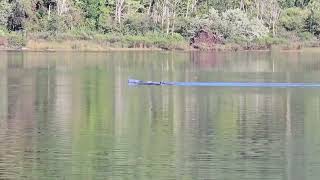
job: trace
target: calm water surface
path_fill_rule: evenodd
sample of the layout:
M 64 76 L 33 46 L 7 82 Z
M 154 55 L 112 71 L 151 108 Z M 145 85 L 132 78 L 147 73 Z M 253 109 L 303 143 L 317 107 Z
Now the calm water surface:
M 100 53 L 42 53 L 0 52 L 0 179 L 174 179 L 214 179 L 232 179 L 319 180 L 320 174 L 320 88 L 234 88 L 200 87 L 151 87 L 145 86 L 131 87 L 126 84 L 129 77 L 146 80 L 183 81 L 295 82 L 320 82 L 320 52 L 262 52 L 218 53 L 124 52 Z

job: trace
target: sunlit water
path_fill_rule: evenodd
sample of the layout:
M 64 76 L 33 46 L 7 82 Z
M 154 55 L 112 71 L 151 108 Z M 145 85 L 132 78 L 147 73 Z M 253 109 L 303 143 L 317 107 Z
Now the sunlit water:
M 319 180 L 320 174 L 320 88 L 254 88 L 218 87 L 128 86 L 127 82 L 128 78 L 159 81 L 174 81 L 273 82 L 320 83 L 320 52 L 244 52 L 234 53 L 138 52 L 82 53 L 42 53 L 0 52 L 0 179 L 164 179 L 228 179 Z

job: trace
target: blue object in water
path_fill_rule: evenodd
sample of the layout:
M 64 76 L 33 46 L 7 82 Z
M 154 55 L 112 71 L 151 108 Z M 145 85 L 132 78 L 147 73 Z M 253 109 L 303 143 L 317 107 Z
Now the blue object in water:
M 191 86 L 212 87 L 261 87 L 280 88 L 297 87 L 301 87 L 320 88 L 320 83 L 297 83 L 281 82 L 275 83 L 277 82 L 167 82 L 159 81 L 161 82 L 149 81 L 145 81 L 132 79 L 128 79 L 128 84 L 131 85 L 155 85 L 159 86 L 161 85 L 182 86 Z

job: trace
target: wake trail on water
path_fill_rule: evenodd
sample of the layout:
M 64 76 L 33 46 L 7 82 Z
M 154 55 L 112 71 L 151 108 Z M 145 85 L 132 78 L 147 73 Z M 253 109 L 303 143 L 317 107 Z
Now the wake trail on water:
M 128 85 L 135 86 L 140 86 L 138 85 L 145 86 L 183 86 L 188 87 L 186 86 L 195 87 L 246 87 L 261 87 L 280 88 L 287 88 L 291 87 L 302 88 L 320 88 L 320 83 L 305 83 L 285 82 L 176 82 L 156 81 L 145 81 L 133 79 L 128 79 Z

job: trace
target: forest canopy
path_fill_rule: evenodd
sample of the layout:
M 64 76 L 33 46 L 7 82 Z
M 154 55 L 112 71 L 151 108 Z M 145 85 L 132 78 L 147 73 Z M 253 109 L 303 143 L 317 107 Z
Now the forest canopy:
M 218 34 L 228 41 L 236 41 L 241 40 L 252 41 L 260 38 L 269 37 L 278 37 L 297 40 L 316 39 L 320 37 L 320 0 L 0 0 L 0 35 L 9 32 L 48 33 L 53 36 L 57 34 L 67 32 L 72 34 L 83 33 L 113 34 L 122 35 L 137 35 L 160 34 L 174 36 L 178 38 L 190 39 L 201 29 Z

